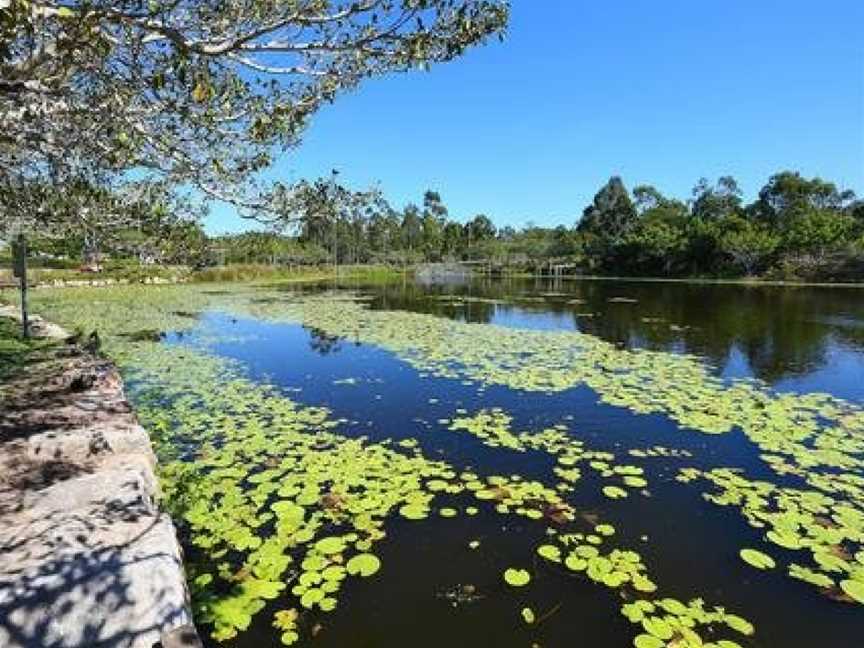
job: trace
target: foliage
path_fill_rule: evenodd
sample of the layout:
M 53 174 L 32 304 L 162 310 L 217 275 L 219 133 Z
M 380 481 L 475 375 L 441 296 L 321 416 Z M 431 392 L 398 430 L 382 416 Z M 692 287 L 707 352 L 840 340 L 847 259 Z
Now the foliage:
M 255 181 L 256 173 L 269 165 L 274 151 L 295 147 L 309 119 L 322 107 L 368 78 L 451 60 L 505 28 L 509 6 L 495 0 L 386 0 L 305 2 L 229 1 L 216 0 L 143 3 L 137 0 L 82 0 L 34 2 L 13 0 L 0 4 L 0 79 L 0 164 L 26 178 L 52 178 L 59 174 L 92 177 L 135 169 L 249 209 L 278 213 L 290 208 L 294 193 L 282 184 L 261 188 Z
M 745 276 L 752 276 L 755 272 L 765 269 L 769 262 L 773 253 L 777 250 L 780 244 L 780 238 L 766 226 L 760 223 L 747 220 L 739 216 L 735 216 L 728 219 L 721 224 L 718 240 L 718 247 Z
M 620 610 L 633 625 L 638 646 L 652 637 L 664 642 L 686 640 L 695 645 L 734 633 L 751 636 L 755 626 L 723 607 L 708 607 L 698 597 L 686 602 L 664 596 L 642 556 L 625 545 L 612 523 L 583 519 L 570 503 L 583 469 L 635 493 L 648 485 L 643 466 L 617 462 L 614 454 L 589 450 L 565 423 L 538 430 L 514 431 L 510 414 L 502 410 L 458 411 L 445 424 L 507 451 L 544 453 L 555 460 L 551 479 L 495 474 L 489 465 L 461 471 L 442 460 L 425 458 L 414 438 L 395 443 L 356 438 L 324 408 L 307 406 L 288 398 L 280 388 L 248 378 L 242 365 L 213 356 L 208 348 L 223 337 L 171 346 L 129 335 L 139 328 L 184 331 L 196 326 L 189 313 L 210 310 L 318 325 L 338 336 L 349 329 L 354 340 L 378 344 L 432 375 L 510 385 L 520 391 L 559 391 L 584 379 L 609 403 L 642 412 L 663 411 L 685 420 L 681 409 L 697 398 L 687 423 L 718 433 L 739 425 L 760 442 L 752 423 L 735 418 L 742 411 L 754 421 L 794 411 L 796 433 L 807 426 L 809 408 L 818 408 L 818 420 L 843 426 L 833 432 L 834 445 L 845 449 L 839 454 L 811 450 L 808 438 L 798 437 L 794 457 L 833 463 L 854 461 L 859 448 L 845 435 L 858 424 L 859 413 L 844 403 L 792 396 L 780 402 L 736 386 L 725 395 L 692 358 L 622 351 L 588 336 L 471 325 L 414 314 L 364 309 L 349 295 L 331 295 L 325 299 L 234 285 L 231 291 L 190 286 L 89 290 L 39 291 L 37 298 L 42 311 L 73 328 L 101 327 L 106 351 L 120 362 L 131 396 L 159 454 L 166 504 L 188 539 L 187 564 L 198 619 L 221 641 L 244 631 L 271 601 L 280 600 L 271 622 L 287 646 L 306 636 L 318 617 L 352 601 L 343 588 L 350 578 L 375 577 L 382 566 L 373 549 L 397 514 L 410 520 L 425 518 L 431 510 L 454 511 L 453 501 L 470 516 L 483 507 L 490 514 L 519 516 L 544 538 L 535 553 L 573 577 L 616 592 L 622 600 Z M 531 570 L 496 565 L 506 582 L 516 587 L 529 587 L 540 567 Z M 689 456 L 660 447 L 628 453 L 635 458 Z M 686 395 L 682 400 L 667 393 L 683 378 Z M 718 401 L 715 418 L 705 418 L 705 404 Z M 768 435 L 766 443 L 778 443 L 785 438 L 779 430 Z M 488 346 L 498 357 L 481 358 Z M 748 409 L 748 396 L 760 402 Z M 636 375 L 623 370 L 637 366 Z

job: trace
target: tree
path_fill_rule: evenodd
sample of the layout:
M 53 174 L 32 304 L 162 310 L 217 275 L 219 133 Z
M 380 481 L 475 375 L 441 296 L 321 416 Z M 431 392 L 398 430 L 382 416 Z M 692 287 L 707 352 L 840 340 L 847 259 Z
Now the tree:
M 859 199 L 852 202 L 847 206 L 846 211 L 860 226 L 864 227 L 864 199 Z
M 461 254 L 463 247 L 463 229 L 461 225 L 453 221 L 449 221 L 445 224 L 442 236 L 443 240 L 443 247 L 445 256 L 452 256 Z
M 839 191 L 835 184 L 824 181 L 817 177 L 810 179 L 803 178 L 799 172 L 783 171 L 770 177 L 765 186 L 760 190 L 758 199 L 753 206 L 753 213 L 763 221 L 775 225 L 791 222 L 794 219 L 814 210 L 841 210 L 854 200 L 854 193 L 850 191 Z
M 648 211 L 656 208 L 666 201 L 665 197 L 654 187 L 650 185 L 638 185 L 632 190 L 634 206 L 637 212 L 641 217 Z
M 811 209 L 791 219 L 790 223 L 783 229 L 783 246 L 787 251 L 798 252 L 809 252 L 822 257 L 826 252 L 839 246 L 842 242 L 850 239 L 856 227 L 856 222 L 852 217 L 842 212 L 828 209 Z
M 142 181 L 128 182 L 113 186 L 102 186 L 82 177 L 57 177 L 54 182 L 8 174 L 0 176 L 0 210 L 5 216 L 0 222 L 0 238 L 7 238 L 16 230 L 37 233 L 43 238 L 75 242 L 86 264 L 98 266 L 101 252 L 106 249 L 125 251 L 133 250 L 140 255 L 154 252 L 173 230 L 198 222 L 206 213 L 206 208 L 166 183 Z
M 495 237 L 496 233 L 496 229 L 493 223 L 486 215 L 481 214 L 477 215 L 464 226 L 465 234 L 467 240 L 469 253 L 476 246 Z
M 651 185 L 640 185 L 633 189 L 634 204 L 641 221 L 659 221 L 680 226 L 685 225 L 688 220 L 689 212 L 686 204 L 678 200 L 668 198 Z
M 58 168 L 119 173 L 135 168 L 237 205 L 248 215 L 296 216 L 282 204 L 293 197 L 290 188 L 277 183 L 267 188 L 255 183 L 256 173 L 270 163 L 273 152 L 294 148 L 311 116 L 322 106 L 369 77 L 450 60 L 496 33 L 501 35 L 508 18 L 508 4 L 498 0 L 357 0 L 353 1 L 185 0 L 143 2 L 139 0 L 6 0 L 0 6 L 0 165 L 25 177 L 47 177 Z
M 739 212 L 742 204 L 742 193 L 736 181 L 730 176 L 723 176 L 718 179 L 716 186 L 712 187 L 706 178 L 701 178 L 693 189 L 692 214 L 695 218 L 706 221 L 714 221 L 731 216 Z
M 614 175 L 598 192 L 594 197 L 592 205 L 585 208 L 582 218 L 578 226 L 579 231 L 595 233 L 610 244 L 618 242 L 635 227 L 637 220 L 637 212 L 620 177 Z
M 404 208 L 401 226 L 401 236 L 403 245 L 413 252 L 420 243 L 422 235 L 422 223 L 419 208 L 413 204 L 409 204 Z
M 431 190 L 424 193 L 423 208 L 421 223 L 423 246 L 426 257 L 437 260 L 441 254 L 444 243 L 443 236 L 448 210 L 444 205 L 439 194 Z
M 719 236 L 719 247 L 745 275 L 750 276 L 759 270 L 763 269 L 780 244 L 780 238 L 763 224 L 739 217 L 730 217 L 725 224 L 723 233 Z
M 688 232 L 683 223 L 656 218 L 643 220 L 633 232 L 627 238 L 625 246 L 633 251 L 631 258 L 631 270 L 636 270 L 643 273 L 658 273 L 666 276 L 671 275 L 677 266 L 681 265 L 683 254 L 687 250 L 689 241 Z

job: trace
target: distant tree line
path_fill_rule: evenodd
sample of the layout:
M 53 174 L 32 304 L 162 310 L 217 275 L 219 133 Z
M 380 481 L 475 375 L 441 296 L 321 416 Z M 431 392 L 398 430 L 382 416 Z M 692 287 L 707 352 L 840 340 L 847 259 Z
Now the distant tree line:
M 228 261 L 253 260 L 263 262 L 290 259 L 294 262 L 403 263 L 450 261 L 486 262 L 492 267 L 544 273 L 553 265 L 565 266 L 568 272 L 622 275 L 676 277 L 696 276 L 725 277 L 768 275 L 784 278 L 864 278 L 864 201 L 856 199 L 854 193 L 819 178 L 805 178 L 798 172 L 784 171 L 770 177 L 753 202 L 745 204 L 737 181 L 726 175 L 713 184 L 700 178 L 687 201 L 665 196 L 652 185 L 639 185 L 628 191 L 620 177 L 613 177 L 599 190 L 576 223 L 554 227 L 498 227 L 483 213 L 466 220 L 453 218 L 438 192 L 427 190 L 420 204 L 412 203 L 396 210 L 381 199 L 376 208 L 345 215 L 316 211 L 301 220 L 299 231 L 290 237 L 273 234 L 245 234 L 218 239 Z
M 639 185 L 629 192 L 620 177 L 613 177 L 599 190 L 576 223 L 551 227 L 498 227 L 483 213 L 466 220 L 453 218 L 438 192 L 426 191 L 421 201 L 396 210 L 377 192 L 354 193 L 329 181 L 309 183 L 300 194 L 299 215 L 291 231 L 263 231 L 208 237 L 196 219 L 170 217 L 172 204 L 163 199 L 148 210 L 142 207 L 102 239 L 114 256 L 133 256 L 147 263 L 196 265 L 257 264 L 284 265 L 365 264 L 409 265 L 426 262 L 459 261 L 480 263 L 491 269 L 543 273 L 558 265 L 568 273 L 672 277 L 703 276 L 713 277 L 764 276 L 817 279 L 864 278 L 864 202 L 830 182 L 786 170 L 771 176 L 754 201 L 745 205 L 738 183 L 730 176 L 721 177 L 715 184 L 700 178 L 687 201 L 665 196 L 652 185 Z M 41 241 L 34 248 L 70 258 L 88 245 L 85 236 L 67 232 L 62 238 Z
M 771 176 L 752 203 L 744 205 L 738 183 L 730 176 L 721 177 L 714 186 L 703 178 L 694 186 L 691 199 L 686 202 L 664 196 L 656 188 L 646 185 L 636 186 L 629 194 L 620 178 L 614 177 L 597 193 L 578 224 L 574 253 L 581 254 L 588 266 L 599 271 L 626 274 L 671 276 L 708 275 L 756 275 L 771 272 L 787 275 L 814 276 L 822 273 L 843 272 L 864 275 L 864 201 L 856 200 L 854 193 L 818 178 L 806 179 L 796 172 L 784 171 Z

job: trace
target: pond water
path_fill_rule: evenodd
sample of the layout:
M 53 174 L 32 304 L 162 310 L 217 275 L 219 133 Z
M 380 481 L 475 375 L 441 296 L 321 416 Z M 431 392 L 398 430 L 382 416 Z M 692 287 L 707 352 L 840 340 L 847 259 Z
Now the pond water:
M 604 281 L 512 281 L 423 286 L 409 281 L 372 285 L 353 284 L 227 289 L 188 288 L 174 301 L 196 303 L 184 326 L 167 326 L 156 368 L 147 369 L 141 345 L 122 362 L 143 420 L 156 435 L 172 510 L 179 517 L 205 634 L 214 617 L 222 645 L 245 648 L 290 644 L 327 648 L 637 646 L 860 647 L 864 628 L 864 293 L 857 289 Z M 175 362 L 178 375 L 205 357 L 226 363 L 197 370 L 201 394 L 170 384 L 166 363 Z M 301 424 L 279 410 L 281 399 L 318 413 Z M 264 384 L 274 387 L 264 402 L 250 396 Z M 366 576 L 356 555 L 373 556 Z M 237 381 L 220 396 L 222 378 Z

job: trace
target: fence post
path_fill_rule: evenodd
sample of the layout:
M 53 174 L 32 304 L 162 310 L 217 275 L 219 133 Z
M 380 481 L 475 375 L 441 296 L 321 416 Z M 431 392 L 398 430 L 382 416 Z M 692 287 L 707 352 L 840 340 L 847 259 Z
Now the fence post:
M 22 334 L 25 339 L 30 338 L 30 331 L 28 315 L 27 292 L 28 288 L 27 283 L 27 249 L 26 238 L 22 232 L 13 243 L 14 268 L 13 271 L 14 276 L 20 278 L 21 308 Z

